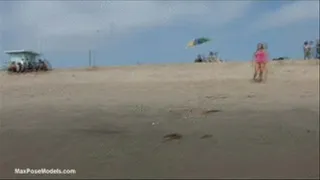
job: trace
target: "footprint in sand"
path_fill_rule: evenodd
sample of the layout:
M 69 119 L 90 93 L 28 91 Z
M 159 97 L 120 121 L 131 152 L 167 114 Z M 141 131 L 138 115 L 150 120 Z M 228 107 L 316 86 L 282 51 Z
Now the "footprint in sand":
M 201 139 L 205 139 L 212 138 L 214 136 L 210 134 L 206 134 L 202 136 L 201 135 Z
M 254 95 L 247 95 L 247 98 L 254 98 L 256 96 Z
M 209 114 L 213 113 L 222 112 L 222 110 L 214 109 L 210 109 L 212 110 L 207 110 L 202 112 L 202 114 L 206 115 Z
M 183 136 L 181 134 L 175 133 L 170 133 L 172 134 L 168 134 L 163 137 L 163 142 L 175 140 L 179 140 L 182 139 Z
M 218 99 L 227 99 L 228 97 L 229 96 L 222 95 L 219 95 L 215 96 L 205 96 L 206 98 L 211 99 L 217 100 Z

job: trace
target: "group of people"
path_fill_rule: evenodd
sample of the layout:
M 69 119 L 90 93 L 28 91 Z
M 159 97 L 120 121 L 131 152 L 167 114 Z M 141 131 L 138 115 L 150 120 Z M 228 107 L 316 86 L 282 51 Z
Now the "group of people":
M 218 58 L 218 54 L 216 51 L 215 53 L 211 51 L 210 53 L 209 51 L 209 54 L 207 58 L 199 54 L 195 60 L 194 62 L 196 63 L 209 62 L 218 62 L 218 63 L 222 62 L 222 60 Z
M 269 57 L 267 49 L 267 44 L 265 43 L 259 43 L 253 57 L 252 63 L 254 67 L 254 70 L 253 81 L 258 82 L 266 81 L 267 75 L 267 64 L 269 60 Z M 208 62 L 224 62 L 218 58 L 217 53 L 210 52 L 208 57 L 206 58 L 203 56 L 202 56 L 199 54 L 195 60 L 195 63 Z
M 313 59 L 320 59 L 320 40 L 318 39 L 314 47 L 314 42 L 312 41 L 305 41 L 303 46 L 304 56 L 304 60 Z
M 8 70 L 10 72 L 15 72 L 19 73 L 35 71 L 45 71 L 49 70 L 48 64 L 44 60 L 40 59 L 38 59 L 38 61 L 33 63 L 27 59 L 23 59 L 20 61 L 14 61 L 9 65 Z
M 253 62 L 254 70 L 253 81 L 258 82 L 266 81 L 268 69 L 267 68 L 267 64 L 269 60 L 269 54 L 267 49 L 267 45 L 262 43 L 259 43 L 253 57 L 252 64 Z M 313 41 L 305 41 L 304 44 L 304 58 L 305 60 L 310 59 L 319 59 L 320 61 L 320 42 L 318 39 L 315 46 L 313 46 Z
M 267 44 L 265 43 L 259 43 L 256 50 L 253 55 L 252 64 L 254 67 L 253 81 L 256 82 L 265 82 L 267 78 L 268 69 L 267 68 L 267 64 L 269 60 L 269 56 Z M 313 41 L 305 41 L 304 44 L 304 59 L 309 59 L 316 58 L 320 60 L 320 42 L 318 39 L 315 46 L 313 46 Z M 207 59 L 199 54 L 197 58 L 196 58 L 195 62 L 223 62 L 217 58 L 217 53 L 210 52 L 208 57 Z

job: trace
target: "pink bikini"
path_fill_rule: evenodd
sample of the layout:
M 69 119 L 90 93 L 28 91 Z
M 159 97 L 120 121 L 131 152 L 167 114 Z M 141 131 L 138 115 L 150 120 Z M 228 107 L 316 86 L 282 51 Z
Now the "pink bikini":
M 255 54 L 255 61 L 258 63 L 264 63 L 268 62 L 268 56 L 266 52 L 267 51 L 262 50 L 258 50 Z

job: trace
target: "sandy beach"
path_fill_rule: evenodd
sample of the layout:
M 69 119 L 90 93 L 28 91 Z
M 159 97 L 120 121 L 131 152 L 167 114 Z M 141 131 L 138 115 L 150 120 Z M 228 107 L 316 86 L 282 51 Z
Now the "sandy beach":
M 120 67 L 108 67 L 91 70 L 82 69 L 64 70 L 56 70 L 46 73 L 18 75 L 9 75 L 2 72 L 0 79 L 0 126 L 0 178 L 42 178 L 46 177 L 57 178 L 190 178 L 319 178 L 319 66 L 316 61 L 295 61 L 273 62 L 269 67 L 268 81 L 264 83 L 255 83 L 251 82 L 253 68 L 250 63 L 148 65 Z M 24 175 L 14 174 L 15 168 L 42 168 L 75 169 L 77 174 L 67 175 Z M 163 137 L 171 133 L 177 133 L 181 135 L 180 139 L 164 141 Z

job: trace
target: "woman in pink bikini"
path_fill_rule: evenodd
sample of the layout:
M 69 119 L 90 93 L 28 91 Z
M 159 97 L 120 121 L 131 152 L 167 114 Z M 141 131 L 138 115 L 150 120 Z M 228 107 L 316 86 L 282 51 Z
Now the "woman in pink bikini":
M 265 72 L 265 76 L 264 81 L 266 80 L 267 67 L 266 66 L 268 62 L 268 53 L 265 49 L 263 44 L 261 43 L 259 43 L 257 47 L 257 49 L 255 53 L 254 54 L 253 63 L 255 68 L 253 80 L 255 81 L 262 82 L 263 80 L 263 75 Z M 256 79 L 258 74 L 259 74 L 259 79 Z

